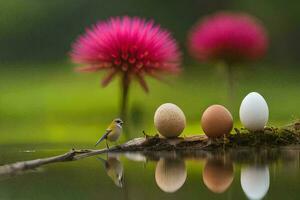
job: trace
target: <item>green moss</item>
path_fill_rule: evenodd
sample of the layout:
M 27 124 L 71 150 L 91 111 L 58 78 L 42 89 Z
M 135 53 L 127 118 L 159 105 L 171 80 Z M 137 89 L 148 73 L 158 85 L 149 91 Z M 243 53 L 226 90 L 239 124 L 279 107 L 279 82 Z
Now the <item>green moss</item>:
M 282 127 L 278 128 L 274 127 L 268 127 L 264 129 L 264 131 L 255 132 L 251 132 L 245 129 L 235 129 L 235 134 L 233 134 L 227 137 L 225 142 L 226 146 L 234 147 L 243 146 L 276 146 L 291 145 L 300 144 L 300 122 L 296 122 L 289 125 Z

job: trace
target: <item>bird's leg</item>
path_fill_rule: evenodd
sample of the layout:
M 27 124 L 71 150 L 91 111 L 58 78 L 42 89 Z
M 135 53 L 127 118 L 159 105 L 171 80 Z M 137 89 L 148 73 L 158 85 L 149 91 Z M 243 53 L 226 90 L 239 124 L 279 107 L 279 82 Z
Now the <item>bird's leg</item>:
M 106 141 L 106 146 L 108 150 L 109 148 L 107 141 L 108 140 L 104 140 Z
M 143 167 L 146 168 L 148 163 L 148 159 L 146 158 L 145 162 L 143 162 Z

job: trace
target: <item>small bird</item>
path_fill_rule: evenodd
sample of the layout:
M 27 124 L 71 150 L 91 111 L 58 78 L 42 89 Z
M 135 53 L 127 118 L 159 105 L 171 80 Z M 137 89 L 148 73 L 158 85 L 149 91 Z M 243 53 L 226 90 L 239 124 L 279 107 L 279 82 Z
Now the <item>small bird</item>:
M 113 120 L 106 130 L 105 134 L 99 139 L 95 145 L 96 146 L 102 141 L 105 139 L 106 141 L 106 146 L 109 150 L 109 147 L 107 141 L 107 140 L 112 142 L 117 141 L 122 132 L 122 128 L 123 122 L 120 118 L 117 118 Z

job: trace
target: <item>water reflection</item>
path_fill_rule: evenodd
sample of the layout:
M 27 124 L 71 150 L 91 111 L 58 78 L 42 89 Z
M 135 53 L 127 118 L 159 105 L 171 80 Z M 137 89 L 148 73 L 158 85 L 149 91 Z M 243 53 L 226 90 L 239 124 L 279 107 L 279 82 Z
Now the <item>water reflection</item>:
M 115 184 L 117 186 L 122 188 L 123 187 L 124 179 L 123 180 L 124 175 L 124 171 L 122 163 L 120 162 L 118 157 L 117 155 L 109 154 L 108 154 L 106 160 L 100 157 L 98 158 L 104 165 L 105 170 L 107 174 Z
M 61 163 L 51 167 L 47 165 L 37 169 L 44 169 L 41 173 L 12 174 L 9 178 L 2 176 L 7 175 L 6 171 L 10 169 L 8 165 L 0 167 L 0 179 L 2 184 L 0 188 L 0 199 L 12 199 L 8 196 L 3 196 L 3 194 L 15 195 L 15 188 L 27 187 L 23 189 L 27 191 L 33 188 L 37 191 L 41 191 L 44 187 L 50 188 L 48 193 L 43 193 L 44 197 L 63 188 L 63 193 L 57 195 L 58 199 L 75 199 L 64 197 L 67 195 L 81 199 L 96 199 L 100 193 L 104 199 L 137 199 L 141 197 L 145 200 L 152 199 L 232 199 L 284 199 L 287 193 L 290 199 L 299 199 L 297 192 L 300 188 L 300 158 L 299 149 L 289 149 L 233 149 L 221 151 L 191 151 L 187 152 L 181 151 L 147 152 L 102 154 L 97 156 L 102 158 L 89 157 L 83 158 L 79 161 Z M 24 199 L 23 196 L 13 199 Z M 146 169 L 142 163 L 147 163 Z M 85 198 L 81 195 L 89 195 Z M 273 176 L 269 177 L 271 171 Z
M 128 152 L 124 153 L 124 155 L 127 159 L 138 162 L 145 162 L 143 163 L 147 162 L 147 160 L 146 156 L 141 153 L 137 152 Z
M 270 185 L 270 181 L 269 166 L 280 162 L 285 163 L 285 168 L 289 166 L 289 172 L 293 167 L 295 171 L 299 170 L 299 150 L 292 150 L 264 149 L 260 150 L 256 149 L 243 149 L 239 151 L 207 152 L 204 151 L 184 152 L 176 152 L 172 151 L 168 152 L 150 152 L 128 153 L 124 154 L 127 159 L 138 162 L 156 162 L 155 173 L 155 181 L 160 190 L 166 193 L 175 193 L 181 188 L 183 188 L 187 178 L 187 173 L 188 173 L 186 165 L 191 161 L 194 163 L 203 165 L 202 176 L 203 183 L 209 191 L 218 195 L 227 192 L 233 183 L 235 178 L 235 175 L 238 180 L 239 175 L 238 174 L 240 168 L 240 180 L 236 181 L 240 182 L 241 194 L 251 200 L 263 199 L 267 195 Z
M 215 193 L 222 193 L 226 191 L 230 186 L 234 178 L 234 170 L 233 163 L 230 161 L 225 161 L 221 159 L 215 159 L 211 158 L 213 159 L 208 159 L 206 163 L 205 164 L 203 171 L 203 181 L 209 190 Z
M 241 185 L 244 192 L 249 199 L 254 200 L 258 200 L 263 198 L 267 193 L 269 189 L 270 183 L 270 179 L 269 170 L 268 166 L 257 166 L 253 165 L 251 166 L 245 167 L 241 169 Z
M 182 187 L 185 182 L 187 175 L 187 173 L 185 163 L 183 160 L 166 158 L 161 158 L 157 163 L 155 173 L 155 179 L 158 186 L 161 190 L 168 193 L 172 193 L 176 191 Z

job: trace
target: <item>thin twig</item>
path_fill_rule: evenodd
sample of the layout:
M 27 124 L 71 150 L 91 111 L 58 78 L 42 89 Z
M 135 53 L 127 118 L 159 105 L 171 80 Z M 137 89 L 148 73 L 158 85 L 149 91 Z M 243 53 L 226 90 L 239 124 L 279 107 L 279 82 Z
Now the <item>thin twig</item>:
M 15 174 L 26 170 L 38 168 L 38 167 L 52 163 L 63 162 L 78 160 L 86 157 L 107 152 L 107 149 L 97 150 L 77 150 L 73 149 L 68 152 L 64 154 L 56 156 L 51 157 L 32 160 L 26 161 L 16 162 L 16 163 L 0 166 L 0 175 Z

